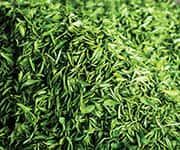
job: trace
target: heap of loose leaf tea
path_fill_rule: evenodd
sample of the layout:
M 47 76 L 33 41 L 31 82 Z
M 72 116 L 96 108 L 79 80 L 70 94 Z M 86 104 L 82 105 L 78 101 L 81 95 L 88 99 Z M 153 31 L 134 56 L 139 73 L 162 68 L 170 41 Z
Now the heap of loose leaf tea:
M 165 149 L 172 150 L 180 148 L 180 91 L 180 73 L 179 69 L 180 63 L 180 7 L 169 1 L 135 0 L 130 1 L 124 0 L 71 0 L 67 1 L 43 0 L 17 0 L 10 2 L 0 2 L 0 149 L 16 149 L 20 150 L 57 149 L 81 150 L 86 149 L 106 150 L 127 149 L 133 150 L 140 149 Z

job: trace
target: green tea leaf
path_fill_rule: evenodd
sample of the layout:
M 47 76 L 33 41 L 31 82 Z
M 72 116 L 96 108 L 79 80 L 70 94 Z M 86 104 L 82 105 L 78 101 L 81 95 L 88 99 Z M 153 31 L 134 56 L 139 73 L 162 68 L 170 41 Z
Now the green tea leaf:
M 87 114 L 92 112 L 95 108 L 95 106 L 93 105 L 89 105 L 87 106 L 81 106 L 80 109 L 83 114 Z
M 12 65 L 13 63 L 12 57 L 9 55 L 5 53 L 1 52 L 0 55 L 6 60 L 9 65 Z
M 19 31 L 22 37 L 26 36 L 25 35 L 25 31 L 26 32 L 25 28 L 21 23 L 19 26 Z
M 26 82 L 22 84 L 22 88 L 30 86 L 35 84 L 39 82 L 39 80 L 27 80 Z

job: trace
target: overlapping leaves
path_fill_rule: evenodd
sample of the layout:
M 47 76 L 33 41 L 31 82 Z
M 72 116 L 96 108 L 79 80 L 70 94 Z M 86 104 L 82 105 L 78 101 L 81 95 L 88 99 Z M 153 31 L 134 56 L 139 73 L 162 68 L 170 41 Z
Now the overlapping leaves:
M 116 149 L 178 149 L 179 145 L 179 94 L 179 33 L 179 7 L 167 2 L 143 1 L 131 1 L 111 0 L 81 1 L 77 0 L 64 2 L 58 1 L 23 1 L 19 0 L 14 3 L 3 2 L 0 6 L 1 37 L 0 58 L 0 96 L 1 100 L 0 119 L 0 127 L 1 149 Z

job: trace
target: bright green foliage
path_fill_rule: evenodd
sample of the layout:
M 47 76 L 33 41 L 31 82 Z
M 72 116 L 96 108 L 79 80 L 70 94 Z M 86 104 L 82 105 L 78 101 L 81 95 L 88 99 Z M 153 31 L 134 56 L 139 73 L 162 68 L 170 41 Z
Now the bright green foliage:
M 72 0 L 65 1 L 60 0 L 18 0 L 10 2 L 0 2 L 0 149 L 35 150 L 56 149 L 81 150 L 117 150 L 121 149 L 128 150 L 150 150 L 176 150 L 180 149 L 180 6 L 172 2 L 157 0 Z

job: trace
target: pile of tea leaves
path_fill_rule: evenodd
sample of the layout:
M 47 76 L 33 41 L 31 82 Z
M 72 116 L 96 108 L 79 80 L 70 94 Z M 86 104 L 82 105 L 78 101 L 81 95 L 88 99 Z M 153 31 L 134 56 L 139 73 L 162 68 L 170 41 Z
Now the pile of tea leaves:
M 145 150 L 180 150 L 180 6 L 171 1 L 161 0 L 71 0 L 67 1 L 61 0 L 13 0 L 11 1 L 0 1 L 0 150 L 43 150 L 47 149 L 58 150 Z

